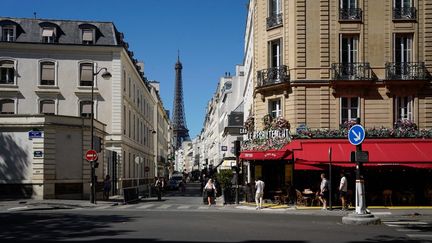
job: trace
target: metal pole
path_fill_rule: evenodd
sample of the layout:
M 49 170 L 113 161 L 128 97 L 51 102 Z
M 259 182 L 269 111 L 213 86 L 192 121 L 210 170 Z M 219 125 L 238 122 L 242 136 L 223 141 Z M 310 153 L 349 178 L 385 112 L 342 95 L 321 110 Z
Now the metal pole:
M 240 180 L 239 175 L 239 155 L 236 154 L 236 165 L 237 167 L 236 172 L 237 176 L 236 181 L 235 203 L 238 204 L 239 204 L 239 178 Z
M 328 150 L 329 156 L 329 210 L 332 210 L 332 195 L 333 197 L 332 190 L 332 147 L 329 147 L 329 152 Z
M 91 145 L 90 147 L 92 151 L 94 148 L 94 140 L 93 136 L 94 130 L 94 122 L 93 124 L 94 116 L 94 74 L 91 88 Z M 91 164 L 91 194 L 90 199 L 91 203 L 96 204 L 96 193 L 95 169 L 95 161 L 92 161 Z
M 364 186 L 364 181 L 362 177 L 362 162 L 359 162 L 356 158 L 356 213 L 359 214 L 367 214 L 366 207 L 366 202 Z M 362 150 L 362 144 L 360 144 L 356 146 L 356 152 L 361 152 Z M 361 122 L 360 118 L 356 118 L 356 123 L 360 125 L 362 123 Z

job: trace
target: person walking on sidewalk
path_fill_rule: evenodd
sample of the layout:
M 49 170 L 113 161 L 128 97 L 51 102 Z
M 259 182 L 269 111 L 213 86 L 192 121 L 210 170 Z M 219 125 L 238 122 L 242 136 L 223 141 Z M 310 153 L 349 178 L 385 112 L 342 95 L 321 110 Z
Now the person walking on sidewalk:
M 157 193 L 158 201 L 159 201 L 163 200 L 161 199 L 162 195 L 162 191 L 164 187 L 164 181 L 162 177 L 160 177 L 156 180 L 155 184 L 155 188 Z
M 265 183 L 263 182 L 261 178 L 257 178 L 257 180 L 255 180 L 255 186 L 256 190 L 255 195 L 256 208 L 257 210 L 262 209 L 263 196 L 264 192 Z
M 341 178 L 339 187 L 340 197 L 342 205 L 342 210 L 347 210 L 346 200 L 347 198 L 347 193 L 348 187 L 347 180 L 343 172 L 340 173 Z
M 103 196 L 104 200 L 108 200 L 109 198 L 109 196 L 111 188 L 111 180 L 109 175 L 106 175 L 106 176 L 103 183 Z
M 216 194 L 217 193 L 216 188 L 214 184 L 212 179 L 209 179 L 207 183 L 204 188 L 204 193 L 205 191 L 208 202 L 208 205 L 211 206 L 212 204 L 212 200 L 213 198 Z
M 319 200 L 322 202 L 323 206 L 322 210 L 326 210 L 327 208 L 327 203 L 329 195 L 329 186 L 328 182 L 324 173 L 322 173 L 321 176 L 321 180 L 319 196 Z

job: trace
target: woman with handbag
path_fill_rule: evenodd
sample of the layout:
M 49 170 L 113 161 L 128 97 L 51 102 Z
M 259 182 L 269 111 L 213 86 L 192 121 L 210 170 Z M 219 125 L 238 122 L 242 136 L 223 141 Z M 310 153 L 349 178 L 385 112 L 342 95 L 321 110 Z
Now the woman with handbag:
M 208 202 L 208 205 L 211 206 L 212 204 L 212 199 L 216 193 L 216 188 L 212 179 L 209 179 L 207 183 L 204 188 L 204 191 L 206 194 Z

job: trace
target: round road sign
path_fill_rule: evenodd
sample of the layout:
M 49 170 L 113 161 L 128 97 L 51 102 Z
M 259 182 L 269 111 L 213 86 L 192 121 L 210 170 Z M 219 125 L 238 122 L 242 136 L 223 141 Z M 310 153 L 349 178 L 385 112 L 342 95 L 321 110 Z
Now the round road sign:
M 150 170 L 150 169 L 147 165 L 145 168 L 145 172 L 149 172 Z
M 86 156 L 86 160 L 90 162 L 97 161 L 98 157 L 97 152 L 94 150 L 88 150 L 86 153 L 85 158 Z

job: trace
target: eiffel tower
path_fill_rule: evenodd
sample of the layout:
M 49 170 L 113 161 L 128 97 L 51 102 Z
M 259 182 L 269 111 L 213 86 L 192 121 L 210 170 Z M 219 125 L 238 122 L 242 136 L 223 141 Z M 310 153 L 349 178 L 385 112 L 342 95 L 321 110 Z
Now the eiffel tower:
M 176 76 L 175 77 L 175 86 L 173 106 L 173 116 L 172 121 L 173 129 L 174 145 L 176 149 L 181 147 L 183 141 L 190 141 L 189 130 L 187 129 L 186 122 L 183 97 L 182 76 L 182 64 L 181 64 L 179 55 L 178 53 L 178 58 L 175 67 Z

